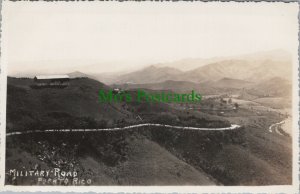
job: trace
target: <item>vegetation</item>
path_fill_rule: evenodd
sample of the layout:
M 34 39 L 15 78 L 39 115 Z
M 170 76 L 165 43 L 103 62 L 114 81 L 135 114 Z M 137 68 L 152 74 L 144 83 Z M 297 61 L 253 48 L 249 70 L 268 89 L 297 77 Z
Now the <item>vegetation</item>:
M 198 104 L 177 106 L 173 104 L 159 103 L 124 103 L 104 104 L 98 103 L 98 92 L 100 88 L 106 90 L 110 89 L 101 83 L 87 78 L 74 79 L 70 81 L 70 86 L 63 88 L 52 88 L 34 89 L 30 87 L 33 83 L 31 79 L 18 80 L 13 78 L 8 78 L 7 114 L 7 131 L 39 130 L 69 128 L 95 128 L 120 127 L 132 124 L 151 122 L 165 124 L 213 128 L 228 127 L 232 123 L 244 126 L 238 130 L 226 131 L 206 131 L 176 130 L 163 127 L 144 127 L 122 131 L 82 132 L 62 133 L 45 133 L 16 135 L 7 137 L 6 162 L 6 170 L 14 168 L 21 169 L 33 169 L 36 165 L 44 169 L 59 167 L 65 170 L 74 169 L 79 172 L 81 178 L 92 177 L 94 185 L 151 185 L 155 184 L 168 185 L 208 185 L 213 184 L 236 185 L 262 185 L 291 184 L 292 160 L 291 137 L 268 132 L 268 126 L 285 118 L 282 114 L 264 109 L 257 111 L 254 102 L 246 106 L 244 101 L 227 95 L 208 98 Z M 21 184 L 25 185 L 36 184 L 24 176 L 19 182 L 12 182 L 12 177 L 7 177 L 6 184 Z

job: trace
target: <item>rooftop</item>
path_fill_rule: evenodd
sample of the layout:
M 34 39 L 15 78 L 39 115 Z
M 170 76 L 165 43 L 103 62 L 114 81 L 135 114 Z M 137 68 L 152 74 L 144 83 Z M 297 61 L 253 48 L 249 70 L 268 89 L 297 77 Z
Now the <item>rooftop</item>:
M 67 75 L 39 75 L 34 77 L 37 79 L 69 79 L 69 76 Z

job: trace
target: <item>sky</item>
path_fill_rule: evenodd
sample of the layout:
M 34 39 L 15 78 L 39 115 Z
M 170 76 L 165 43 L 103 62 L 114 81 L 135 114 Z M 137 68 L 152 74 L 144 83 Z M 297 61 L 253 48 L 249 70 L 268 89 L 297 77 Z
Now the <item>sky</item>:
M 149 64 L 162 63 L 188 58 L 205 58 L 236 55 L 276 49 L 283 49 L 289 51 L 295 51 L 298 45 L 297 40 L 298 27 L 297 22 L 298 3 L 259 3 L 213 2 L 209 3 L 199 2 L 179 2 L 175 3 L 165 2 L 37 2 L 18 2 L 4 1 L 2 11 L 3 18 L 2 51 L 4 59 L 7 65 L 8 74 L 25 74 L 29 72 L 53 73 L 68 72 L 83 68 L 88 72 L 113 72 L 124 71 Z

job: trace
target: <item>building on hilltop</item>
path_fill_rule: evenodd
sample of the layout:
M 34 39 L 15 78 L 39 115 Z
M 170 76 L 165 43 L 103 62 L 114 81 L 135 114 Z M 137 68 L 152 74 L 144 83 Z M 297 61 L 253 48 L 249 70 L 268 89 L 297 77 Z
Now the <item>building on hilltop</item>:
M 35 85 L 40 87 L 47 86 L 67 86 L 69 85 L 69 81 L 70 79 L 68 75 L 39 75 L 34 77 Z

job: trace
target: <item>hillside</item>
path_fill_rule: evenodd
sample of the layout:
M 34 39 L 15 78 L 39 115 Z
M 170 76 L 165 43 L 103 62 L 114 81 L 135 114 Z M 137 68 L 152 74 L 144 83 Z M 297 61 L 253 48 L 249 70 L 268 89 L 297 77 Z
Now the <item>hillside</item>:
M 157 123 L 170 125 L 215 128 L 227 127 L 234 123 L 243 127 L 233 130 L 208 130 L 204 131 L 175 129 L 165 126 L 144 126 L 139 128 L 116 131 L 84 132 L 73 131 L 69 132 L 33 133 L 8 136 L 6 140 L 6 172 L 10 169 L 31 169 L 37 166 L 44 168 L 52 168 L 57 167 L 65 170 L 74 169 L 78 171 L 81 178 L 91 178 L 94 185 L 213 185 L 217 184 L 230 185 L 264 185 L 291 184 L 292 178 L 292 162 L 291 136 L 268 132 L 269 126 L 286 118 L 284 115 L 271 111 L 266 107 L 257 112 L 247 105 L 243 105 L 241 100 L 233 98 L 231 103 L 219 97 L 212 97 L 204 100 L 199 104 L 188 105 L 184 104 L 148 103 L 98 103 L 98 92 L 100 88 L 106 91 L 111 88 L 100 82 L 87 78 L 70 79 L 70 86 L 64 87 L 34 88 L 32 79 L 8 78 L 7 97 L 7 131 L 19 131 L 69 128 L 76 129 L 115 127 L 120 127 L 135 123 Z M 26 178 L 21 178 L 16 182 L 10 177 L 6 177 L 6 184 L 21 184 L 26 185 L 35 183 Z M 234 102 L 239 102 L 239 108 L 235 109 L 230 108 Z M 225 79 L 224 81 L 240 83 L 240 80 Z M 133 94 L 137 91 L 133 89 L 128 91 Z M 204 105 L 207 109 L 213 104 L 213 108 L 205 110 Z M 187 86 L 184 81 L 181 87 Z M 277 79 L 269 81 L 276 83 Z M 170 82 L 169 86 L 176 83 Z
M 198 92 L 207 94 L 212 93 L 215 91 L 213 87 L 212 89 L 211 87 L 201 83 L 197 83 L 185 81 L 179 81 L 167 80 L 167 81 L 156 83 L 135 84 L 121 84 L 116 86 L 125 89 L 134 89 L 141 88 L 153 90 L 167 90 L 177 92 L 190 92 L 193 90 Z
M 182 72 L 179 70 L 174 68 L 168 67 L 163 67 L 161 68 L 153 66 L 149 66 L 141 70 L 134 72 L 126 74 L 120 76 L 116 82 L 119 83 L 148 83 L 164 81 L 169 79 L 173 79 L 175 77 L 173 76 L 180 75 Z
M 208 59 L 202 58 L 188 58 L 175 61 L 165 63 L 153 64 L 157 67 L 172 67 L 178 69 L 182 71 L 189 71 L 202 66 L 220 61 L 226 59 L 223 57 L 214 57 L 212 58 L 206 58 Z
M 30 128 L 38 128 L 40 129 L 47 128 L 80 127 L 85 123 L 91 127 L 99 125 L 102 126 L 111 125 L 114 120 L 119 120 L 127 118 L 131 115 L 131 113 L 122 109 L 119 104 L 98 103 L 98 93 L 99 89 L 103 89 L 107 91 L 110 88 L 97 81 L 88 78 L 72 79 L 69 86 L 65 88 L 45 88 L 35 89 L 30 87 L 34 84 L 32 79 L 28 79 L 8 78 L 7 95 L 7 129 L 22 130 Z
M 30 142 L 30 138 L 24 137 L 21 139 L 17 138 L 24 151 L 20 154 L 16 154 L 18 146 L 12 144 L 11 139 L 8 139 L 9 148 L 7 155 L 7 168 L 15 168 L 21 162 L 24 164 L 23 169 L 31 169 L 36 164 L 40 165 L 43 169 L 50 169 L 53 165 L 48 159 L 50 153 L 55 150 L 56 154 L 52 159 L 56 157 L 66 160 L 75 164 L 75 169 L 79 169 L 80 172 L 87 172 L 78 174 L 80 178 L 88 178 L 92 177 L 92 185 L 215 185 L 216 181 L 204 172 L 196 169 L 187 163 L 177 158 L 164 148 L 152 141 L 138 134 L 118 133 L 109 134 L 104 132 L 100 134 L 86 135 L 86 137 L 73 135 L 72 137 L 62 136 L 54 138 L 53 136 L 34 137 L 36 141 Z M 24 185 L 28 185 L 32 184 L 32 180 L 27 177 L 23 177 L 20 181 Z M 68 150 L 61 149 L 63 143 L 69 149 L 74 150 L 68 153 Z M 43 145 L 47 149 L 41 149 L 39 145 Z M 38 156 L 47 158 L 41 161 Z
M 136 115 L 142 116 L 143 122 L 155 122 L 158 118 L 169 117 L 168 112 L 178 115 L 184 115 L 182 120 L 176 122 L 177 124 L 188 125 L 188 120 L 185 111 L 176 110 L 167 104 L 163 103 L 149 103 L 145 102 L 141 103 L 132 102 L 108 103 L 98 103 L 98 93 L 101 88 L 106 92 L 112 88 L 100 82 L 87 78 L 83 78 L 71 79 L 69 86 L 62 88 L 53 87 L 43 88 L 34 88 L 30 86 L 34 85 L 33 79 L 25 78 L 8 78 L 7 97 L 7 127 L 8 131 L 12 130 L 16 131 L 32 129 L 47 129 L 52 128 L 56 129 L 65 128 L 100 128 L 117 126 L 140 122 Z M 202 119 L 206 121 L 199 124 L 204 127 L 220 120 L 222 126 L 228 126 L 228 122 L 221 118 L 203 114 L 198 114 L 197 119 Z M 137 95 L 135 90 L 129 91 L 132 97 L 136 97 Z M 173 120 L 169 118 L 164 121 L 170 124 Z M 156 116 L 161 114 L 161 117 Z
M 265 81 L 274 77 L 286 78 L 290 79 L 291 71 L 291 61 L 276 61 L 271 58 L 266 60 L 259 60 L 233 59 L 225 60 L 207 64 L 191 70 L 187 71 L 181 71 L 175 68 L 171 67 L 164 67 L 150 66 L 141 70 L 132 72 L 127 74 L 120 75 L 116 75 L 112 74 L 111 78 L 105 77 L 98 77 L 98 79 L 102 79 L 107 81 L 110 83 L 123 84 L 127 83 L 132 84 L 137 84 L 156 83 L 163 82 L 169 80 L 175 81 L 179 81 L 198 82 L 196 83 L 211 81 L 217 81 L 224 78 L 242 80 L 250 82 L 258 82 Z
M 249 91 L 249 93 L 259 96 L 286 96 L 290 97 L 292 93 L 292 84 L 289 80 L 279 77 L 272 77 L 272 78 L 261 82 L 253 86 Z
M 79 71 L 75 71 L 67 74 L 70 78 L 85 78 L 90 77 L 90 76 Z
M 253 82 L 246 81 L 242 80 L 229 78 L 225 77 L 226 78 L 223 78 L 214 82 L 212 85 L 217 88 L 232 88 L 239 89 L 248 87 L 254 84 Z
M 219 95 L 223 93 L 230 92 L 237 92 L 241 89 L 246 88 L 251 88 L 256 86 L 256 84 L 252 82 L 236 79 L 229 78 L 225 77 L 216 81 L 206 81 L 198 83 L 189 81 L 179 81 L 167 80 L 163 82 L 154 83 L 136 84 L 129 83 L 125 84 L 113 84 L 112 86 L 114 87 L 121 88 L 126 90 L 131 89 L 136 89 L 140 88 L 152 90 L 167 91 L 171 91 L 181 93 L 187 93 L 192 91 L 193 90 L 202 94 L 203 95 L 212 95 L 217 94 Z
M 273 77 L 289 77 L 291 74 L 291 63 L 287 61 L 281 62 L 283 61 L 275 61 L 271 60 L 260 61 L 238 60 L 229 60 L 221 61 L 214 63 L 208 64 L 204 66 L 184 73 L 184 77 L 186 77 L 191 81 L 199 82 L 202 81 L 214 80 L 215 81 L 224 77 L 249 81 L 255 81 L 253 82 L 261 81 L 269 79 Z

